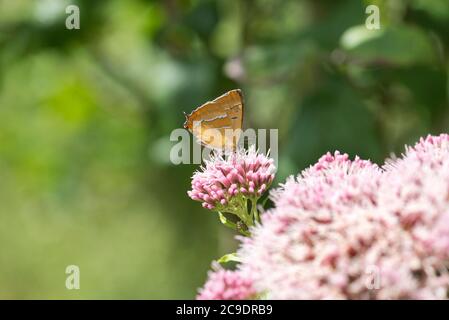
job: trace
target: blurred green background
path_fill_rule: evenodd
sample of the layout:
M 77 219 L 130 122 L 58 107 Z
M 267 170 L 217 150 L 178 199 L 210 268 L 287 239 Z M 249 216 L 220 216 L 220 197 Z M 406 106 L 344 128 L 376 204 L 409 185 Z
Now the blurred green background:
M 313 163 L 323 153 L 336 149 L 381 163 L 383 158 L 428 133 L 448 132 L 449 123 L 448 104 L 449 4 L 447 0 L 374 1 L 336 0 L 279 1 L 271 0 L 230 1 L 169 0 L 163 1 L 0 0 L 0 298 L 192 298 L 205 279 L 211 260 L 233 250 L 237 244 L 232 234 L 219 224 L 216 216 L 187 198 L 191 175 L 198 165 L 172 165 L 169 160 L 171 130 L 181 127 L 184 120 L 182 113 L 233 88 L 242 88 L 246 103 L 245 127 L 279 129 L 279 170 L 275 184 Z M 81 268 L 81 290 L 65 289 L 65 267 L 73 263 Z M 77 3 L 81 12 L 81 30 L 67 30 L 65 7 Z M 367 30 L 365 7 L 370 4 L 379 5 L 381 30 Z

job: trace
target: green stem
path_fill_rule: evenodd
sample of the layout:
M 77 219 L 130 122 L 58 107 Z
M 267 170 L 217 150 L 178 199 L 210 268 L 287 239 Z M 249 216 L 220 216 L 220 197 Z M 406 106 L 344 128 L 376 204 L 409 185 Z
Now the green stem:
M 255 222 L 260 222 L 260 217 L 257 208 L 257 198 L 252 198 L 251 201 L 251 220 Z

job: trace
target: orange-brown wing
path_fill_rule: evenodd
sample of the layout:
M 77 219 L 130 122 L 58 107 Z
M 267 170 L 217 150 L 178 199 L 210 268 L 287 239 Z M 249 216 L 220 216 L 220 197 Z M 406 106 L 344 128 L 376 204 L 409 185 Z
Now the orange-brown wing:
M 241 90 L 237 89 L 228 92 L 212 101 L 206 103 L 194 110 L 187 118 L 185 127 L 191 131 L 202 144 L 215 149 L 226 150 L 235 149 L 239 139 L 242 128 L 244 106 Z

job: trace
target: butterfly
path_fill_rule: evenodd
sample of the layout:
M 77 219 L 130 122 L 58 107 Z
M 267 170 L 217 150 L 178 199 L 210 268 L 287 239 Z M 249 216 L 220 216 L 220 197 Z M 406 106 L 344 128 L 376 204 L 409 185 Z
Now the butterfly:
M 224 151 L 235 150 L 242 130 L 244 108 L 243 95 L 240 89 L 233 89 L 211 101 L 206 102 L 194 110 L 189 114 L 185 114 L 186 120 L 184 124 L 184 128 L 190 131 L 197 139 L 201 144 L 212 149 L 216 149 Z

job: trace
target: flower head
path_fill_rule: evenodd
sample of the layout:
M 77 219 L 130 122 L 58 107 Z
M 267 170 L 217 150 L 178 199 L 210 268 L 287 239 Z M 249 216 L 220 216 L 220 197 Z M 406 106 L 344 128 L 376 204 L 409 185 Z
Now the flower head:
M 406 152 L 402 158 L 388 161 L 385 167 L 385 173 L 379 199 L 383 208 L 397 218 L 402 228 L 410 233 L 425 255 L 437 255 L 444 259 L 449 260 L 449 135 L 443 134 L 438 136 L 429 136 L 422 138 L 415 146 L 406 148 Z
M 238 254 L 242 258 L 241 271 L 253 276 L 253 286 L 257 292 L 265 292 L 270 299 L 365 299 L 444 298 L 449 281 L 448 274 L 434 268 L 434 257 L 423 257 L 416 249 L 412 237 L 395 224 L 395 220 L 381 214 L 375 209 L 370 210 L 355 208 L 328 221 L 317 220 L 313 213 L 298 209 L 279 208 L 263 215 L 263 224 L 252 228 L 252 237 L 244 239 Z
M 235 201 L 240 201 L 239 197 L 252 198 L 258 198 L 268 189 L 274 178 L 275 168 L 273 160 L 264 155 L 257 152 L 252 145 L 247 152 L 243 149 L 231 154 L 226 158 L 220 155 L 216 154 L 198 171 L 193 175 L 191 184 L 192 190 L 188 192 L 189 197 L 194 200 L 202 202 L 203 207 L 210 209 L 223 210 L 228 207 L 232 207 Z
M 283 186 L 279 189 L 272 193 L 272 197 L 277 207 L 292 207 L 308 211 L 314 211 L 341 212 L 354 205 L 366 206 L 371 205 L 377 201 L 376 196 L 377 189 L 380 182 L 381 172 L 377 165 L 357 157 L 352 161 L 347 154 L 340 154 L 337 150 L 334 154 L 328 153 L 322 156 L 316 164 L 305 170 L 295 179 L 291 176 Z
M 244 276 L 240 271 L 233 271 L 221 269 L 215 271 L 209 271 L 208 275 L 208 279 L 202 289 L 200 289 L 197 299 L 200 300 L 237 300 L 250 299 L 254 297 L 256 293 L 252 286 L 252 282 L 248 276 Z
M 295 180 L 290 178 L 285 185 L 274 193 L 273 197 L 276 207 L 262 216 L 262 224 L 251 228 L 252 237 L 243 239 L 238 254 L 242 261 L 239 270 L 252 275 L 253 285 L 257 292 L 266 292 L 271 299 L 403 299 L 446 298 L 449 285 L 449 275 L 447 270 L 449 254 L 449 136 L 423 138 L 414 148 L 409 148 L 402 158 L 388 163 L 383 170 L 367 161 L 357 159 L 351 162 L 346 156 L 338 153 L 325 155 L 313 166 L 305 171 Z
M 250 227 L 251 237 L 241 237 L 241 245 L 237 253 L 240 260 L 238 275 L 251 283 L 251 290 L 273 299 L 433 299 L 448 298 L 449 274 L 449 135 L 444 134 L 421 139 L 414 147 L 407 147 L 404 156 L 389 161 L 381 169 L 368 161 L 357 158 L 350 160 L 348 156 L 339 152 L 323 155 L 316 164 L 305 170 L 295 179 L 290 177 L 286 183 L 271 195 L 276 208 L 267 211 L 262 217 L 262 223 Z

